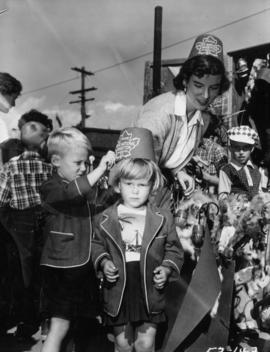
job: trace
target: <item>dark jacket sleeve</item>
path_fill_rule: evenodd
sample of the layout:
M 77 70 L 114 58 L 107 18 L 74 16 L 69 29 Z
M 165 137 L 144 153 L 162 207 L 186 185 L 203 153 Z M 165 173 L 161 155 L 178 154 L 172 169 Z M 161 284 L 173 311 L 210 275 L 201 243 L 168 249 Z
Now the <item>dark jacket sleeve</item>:
M 165 245 L 165 253 L 164 258 L 162 264 L 164 266 L 166 266 L 172 269 L 172 273 L 171 277 L 173 278 L 177 278 L 180 274 L 184 259 L 184 252 L 176 231 L 176 228 L 174 220 L 172 215 L 170 212 L 166 212 L 166 216 L 168 224 L 168 232 L 167 239 Z
M 87 176 L 82 176 L 69 183 L 57 178 L 53 177 L 44 183 L 41 188 L 41 196 L 44 207 L 48 206 L 60 211 L 68 207 L 71 202 L 73 206 L 75 204 L 80 204 L 85 201 L 85 198 L 92 189 L 88 181 Z
M 109 253 L 106 249 L 106 240 L 101 230 L 100 225 L 102 214 L 99 215 L 95 217 L 94 216 L 93 225 L 93 229 L 92 250 L 92 260 L 96 271 L 97 273 L 100 269 L 99 265 L 104 258 L 112 259 Z

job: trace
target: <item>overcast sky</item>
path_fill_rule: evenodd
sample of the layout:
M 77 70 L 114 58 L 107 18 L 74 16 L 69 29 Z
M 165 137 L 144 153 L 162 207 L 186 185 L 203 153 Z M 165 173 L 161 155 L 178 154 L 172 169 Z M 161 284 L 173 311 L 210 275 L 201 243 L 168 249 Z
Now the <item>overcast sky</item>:
M 99 127 L 117 129 L 130 125 L 142 103 L 144 67 L 145 61 L 152 60 L 155 6 L 160 5 L 163 9 L 162 38 L 162 59 L 182 58 L 187 56 L 195 39 L 185 40 L 205 32 L 211 32 L 223 40 L 225 52 L 270 42 L 270 0 L 164 0 L 158 1 L 140 0 L 0 0 L 0 9 L 8 9 L 0 17 L 0 39 L 1 43 L 0 70 L 11 73 L 23 83 L 23 95 L 18 99 L 16 109 L 3 118 L 10 126 L 15 123 L 17 116 L 31 108 L 35 108 L 53 115 L 58 113 L 65 124 L 74 124 L 80 121 L 79 104 L 68 104 L 72 100 L 77 99 L 68 92 L 80 89 L 80 76 L 71 67 L 84 67 L 95 74 L 86 80 L 86 87 L 98 87 L 97 91 L 87 93 L 87 97 L 95 97 L 95 101 L 87 103 L 87 112 L 93 115 L 87 121 L 88 127 Z

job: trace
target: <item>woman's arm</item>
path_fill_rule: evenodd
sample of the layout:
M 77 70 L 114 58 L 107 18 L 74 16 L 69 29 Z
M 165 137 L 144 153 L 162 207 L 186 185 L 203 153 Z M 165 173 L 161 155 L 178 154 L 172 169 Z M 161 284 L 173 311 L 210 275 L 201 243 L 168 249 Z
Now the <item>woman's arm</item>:
M 152 133 L 153 137 L 156 162 L 159 163 L 162 153 L 164 142 L 170 130 L 171 126 L 171 122 L 170 115 L 173 114 L 174 108 L 175 95 L 170 92 L 161 95 L 149 101 L 143 106 L 137 119 L 134 123 L 135 127 L 139 127 L 149 129 Z

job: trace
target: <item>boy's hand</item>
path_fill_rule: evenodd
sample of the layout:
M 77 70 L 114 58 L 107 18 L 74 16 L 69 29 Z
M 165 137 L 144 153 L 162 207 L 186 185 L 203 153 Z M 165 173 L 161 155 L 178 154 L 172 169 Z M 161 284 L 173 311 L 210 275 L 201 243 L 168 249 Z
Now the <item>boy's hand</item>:
M 157 266 L 153 272 L 154 276 L 153 278 L 154 284 L 154 286 L 158 289 L 163 289 L 168 278 L 171 273 L 171 269 L 167 267 L 162 266 Z
M 87 175 L 88 180 L 91 186 L 93 186 L 103 177 L 105 172 L 113 166 L 115 162 L 115 153 L 112 151 L 108 151 L 107 154 L 102 157 L 98 166 L 94 169 L 93 170 L 93 166 L 89 168 L 89 172 Z M 90 167 L 91 165 L 91 160 L 89 160 L 90 164 Z
M 104 169 L 104 171 L 108 170 L 114 165 L 115 161 L 115 153 L 112 151 L 108 151 L 101 159 L 99 165 L 100 167 Z
M 111 260 L 107 260 L 102 264 L 104 275 L 105 275 L 108 282 L 112 283 L 116 282 L 119 276 L 118 271 L 114 264 Z

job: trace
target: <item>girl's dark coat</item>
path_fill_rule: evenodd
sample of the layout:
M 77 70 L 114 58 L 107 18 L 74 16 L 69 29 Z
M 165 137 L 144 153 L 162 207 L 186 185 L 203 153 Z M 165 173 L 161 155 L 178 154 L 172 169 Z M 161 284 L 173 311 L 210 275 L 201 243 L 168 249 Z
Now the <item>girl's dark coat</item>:
M 154 287 L 153 280 L 153 271 L 158 266 L 163 265 L 172 269 L 172 273 L 171 277 L 178 277 L 183 261 L 183 250 L 177 235 L 172 215 L 168 211 L 148 205 L 147 209 L 146 222 L 142 243 L 140 264 L 141 280 L 141 285 L 147 310 L 149 314 L 157 314 L 163 311 L 165 303 L 165 294 L 164 289 L 159 290 Z M 104 309 L 107 314 L 114 317 L 118 315 L 121 305 L 126 283 L 126 273 L 124 245 L 121 236 L 121 231 L 117 213 L 117 203 L 112 206 L 96 217 L 95 221 L 94 236 L 92 245 L 94 266 L 98 272 L 100 269 L 99 263 L 105 258 L 111 259 L 118 270 L 119 276 L 118 280 L 112 284 L 105 281 L 103 292 L 104 298 Z

